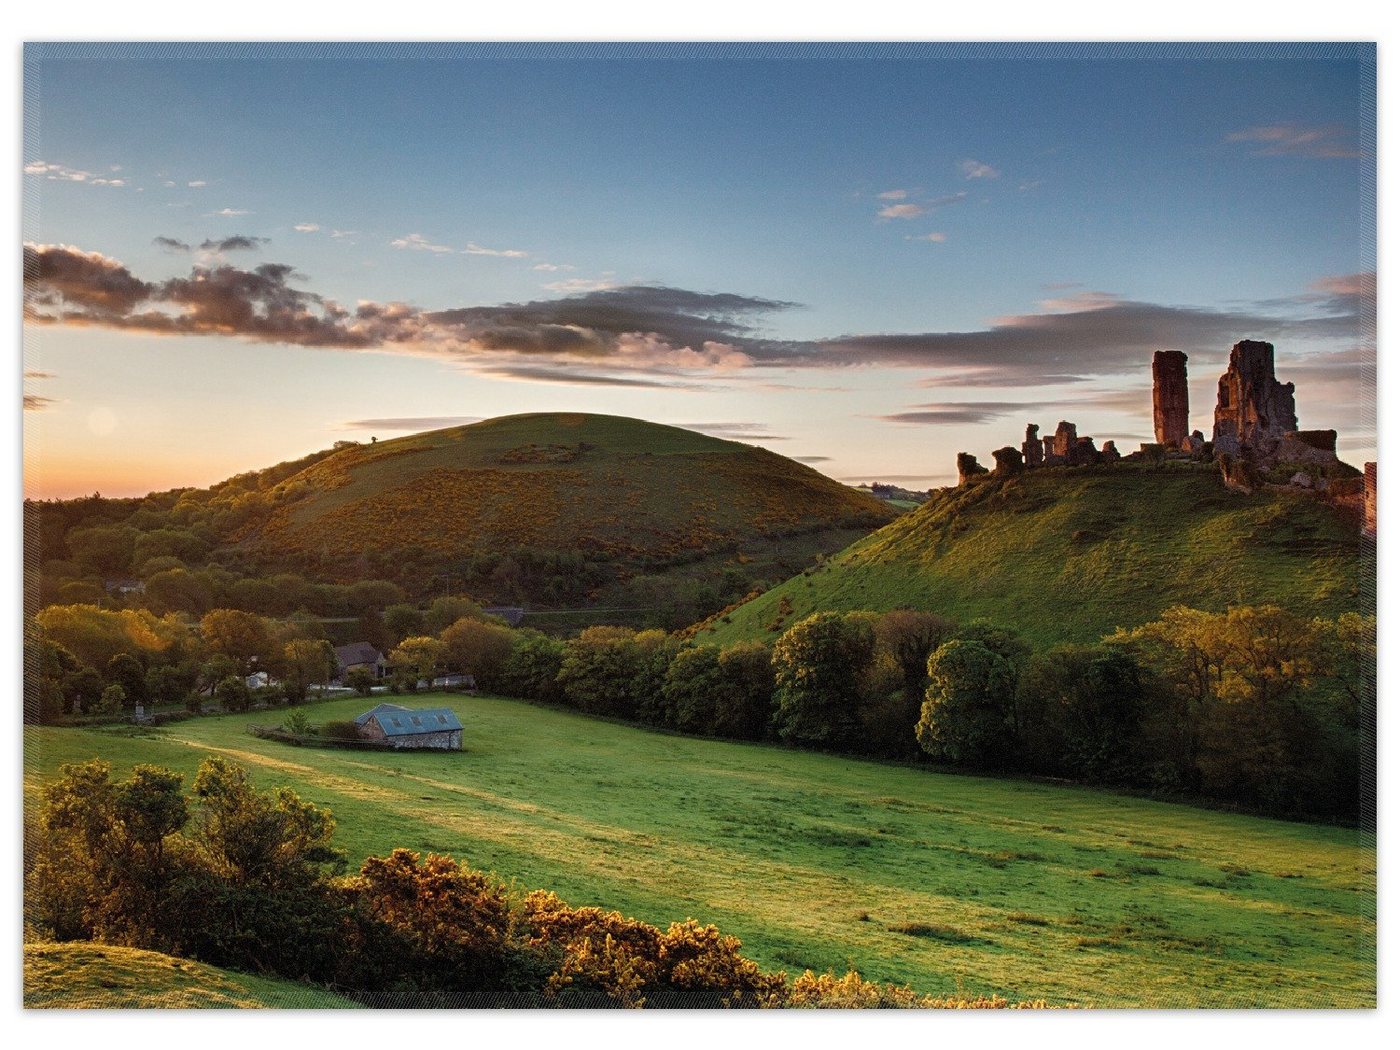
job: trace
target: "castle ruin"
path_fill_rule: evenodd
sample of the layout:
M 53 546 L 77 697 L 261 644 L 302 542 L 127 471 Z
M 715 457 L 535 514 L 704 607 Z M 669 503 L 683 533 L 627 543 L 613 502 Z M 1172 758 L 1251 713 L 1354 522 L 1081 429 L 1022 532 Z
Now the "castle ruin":
M 1274 374 L 1274 344 L 1244 339 L 1232 346 L 1227 370 L 1219 379 L 1212 442 L 1198 430 L 1190 432 L 1186 355 L 1176 350 L 1157 351 L 1152 358 L 1152 407 L 1156 443 L 1144 443 L 1138 451 L 1122 457 L 1111 439 L 1096 449 L 1093 438 L 1079 435 L 1074 422 L 1060 420 L 1053 434 L 1041 437 L 1038 424 L 1028 423 L 1020 450 L 1008 445 L 993 452 L 996 467 L 990 472 L 968 453 L 958 453 L 959 486 L 980 475 L 1005 476 L 1045 467 L 1076 467 L 1130 460 L 1183 459 L 1218 463 L 1226 487 L 1249 492 L 1263 483 L 1268 472 L 1282 465 L 1296 470 L 1289 484 L 1361 499 L 1361 479 L 1338 479 L 1331 469 L 1340 466 L 1336 453 L 1337 433 L 1333 430 L 1298 431 L 1293 383 L 1279 383 Z M 1366 529 L 1374 531 L 1375 467 L 1368 463 L 1364 481 Z

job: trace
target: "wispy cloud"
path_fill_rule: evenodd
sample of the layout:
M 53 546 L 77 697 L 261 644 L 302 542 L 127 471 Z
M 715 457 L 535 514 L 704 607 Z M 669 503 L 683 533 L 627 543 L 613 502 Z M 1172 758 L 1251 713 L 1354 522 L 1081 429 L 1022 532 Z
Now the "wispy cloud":
M 547 283 L 542 286 L 545 290 L 571 294 L 585 292 L 604 291 L 618 288 L 619 284 L 615 279 L 607 277 L 593 279 L 589 278 L 573 278 Z
M 333 239 L 344 239 L 359 235 L 359 231 L 349 230 L 331 229 L 330 234 Z
M 535 271 L 546 272 L 564 272 L 573 271 L 575 267 L 565 264 L 557 264 L 545 262 L 541 262 L 536 264 L 531 268 Z
M 55 374 L 46 371 L 36 370 L 27 370 L 22 374 L 25 379 L 41 380 L 55 378 Z
M 245 216 L 251 214 L 250 210 L 229 208 L 225 208 L 211 213 L 206 217 L 236 217 Z
M 1308 125 L 1287 122 L 1253 127 L 1229 134 L 1225 141 L 1257 145 L 1255 156 L 1298 156 L 1316 158 L 1357 158 L 1363 155 L 1355 144 L 1354 135 L 1341 125 Z
M 891 189 L 878 194 L 878 199 L 892 201 L 906 200 L 910 195 L 910 191 L 905 189 Z
M 128 185 L 127 180 L 117 177 L 100 176 L 90 172 L 61 164 L 42 161 L 35 161 L 24 165 L 23 172 L 27 175 L 42 177 L 50 180 L 80 183 L 90 185 L 120 188 Z M 121 171 L 120 166 L 112 166 L 112 171 Z
M 341 430 L 359 430 L 420 431 L 441 429 L 466 425 L 482 421 L 486 417 L 474 416 L 416 416 L 414 417 L 397 417 L 375 418 L 347 421 L 340 426 Z
M 463 253 L 471 255 L 492 256 L 510 258 L 528 258 L 528 252 L 516 249 L 494 249 L 485 247 L 469 242 Z
M 221 253 L 235 251 L 255 250 L 271 242 L 269 238 L 243 235 L 235 235 L 220 239 L 206 239 L 200 246 L 201 250 Z
M 55 402 L 57 399 L 26 393 L 23 396 L 23 411 L 40 411 L 45 409 Z
M 796 461 L 808 464 L 832 461 L 832 457 L 819 455 L 810 455 L 808 456 L 790 456 L 790 458 Z
M 878 212 L 879 217 L 889 219 L 912 219 L 924 214 L 926 210 L 923 206 L 913 203 L 901 203 L 887 206 Z
M 788 436 L 773 434 L 768 424 L 759 422 L 719 422 L 715 423 L 687 423 L 675 424 L 683 428 L 699 432 L 717 438 L 744 442 L 763 441 L 778 441 L 789 440 Z
M 971 159 L 962 161 L 960 167 L 966 179 L 995 179 L 1000 177 L 1000 171 L 987 164 Z
M 941 243 L 946 241 L 947 237 L 945 233 L 941 232 L 932 232 L 922 235 L 906 235 L 905 239 L 909 240 L 936 243 Z
M 1000 418 L 1027 409 L 1042 407 L 1043 402 L 1015 402 L 992 401 L 988 402 L 951 402 L 935 403 L 913 406 L 912 410 L 875 417 L 883 421 L 904 424 L 977 424 Z
M 550 367 L 515 365 L 499 365 L 479 369 L 481 374 L 494 378 L 565 385 L 688 390 L 699 390 L 708 389 L 704 385 L 680 381 L 611 374 L 583 372 L 567 367 Z
M 439 254 L 447 254 L 454 253 L 455 249 L 449 246 L 431 242 L 421 234 L 414 233 L 392 240 L 390 246 L 401 250 L 422 251 Z
M 321 225 L 314 223 L 300 223 L 293 226 L 293 231 L 301 233 L 314 233 L 320 231 Z
M 208 184 L 206 180 L 191 180 L 186 183 L 187 187 L 197 189 L 206 187 Z
M 186 253 L 192 251 L 192 246 L 188 243 L 175 238 L 164 236 L 158 236 L 153 239 L 153 244 L 167 251 Z

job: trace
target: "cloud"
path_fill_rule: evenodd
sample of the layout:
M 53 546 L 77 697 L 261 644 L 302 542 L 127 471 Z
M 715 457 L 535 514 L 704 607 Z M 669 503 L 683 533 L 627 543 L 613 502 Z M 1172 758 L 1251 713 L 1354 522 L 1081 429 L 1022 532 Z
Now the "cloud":
M 463 251 L 464 254 L 513 258 L 527 258 L 529 253 L 521 250 L 511 249 L 491 249 L 469 242 L 467 246 Z
M 422 234 L 414 233 L 391 241 L 390 246 L 400 250 L 423 251 L 440 254 L 453 253 L 454 249 L 448 246 L 430 242 Z
M 798 304 L 733 293 L 698 292 L 665 286 L 592 287 L 560 298 L 433 310 L 397 303 L 362 301 L 351 310 L 302 287 L 291 265 L 271 263 L 245 269 L 222 263 L 195 266 L 185 278 L 145 282 L 117 260 L 69 246 L 26 244 L 24 249 L 25 319 L 28 323 L 96 326 L 161 334 L 223 335 L 257 341 L 434 356 L 509 379 L 628 386 L 675 386 L 666 379 L 734 374 L 759 369 L 836 369 L 873 366 L 923 370 L 922 382 L 942 388 L 1069 384 L 1094 376 L 1140 375 L 1155 350 L 1173 348 L 1221 362 L 1228 347 L 1243 337 L 1282 341 L 1280 376 L 1295 366 L 1329 371 L 1339 382 L 1374 361 L 1374 279 L 1369 275 L 1330 276 L 1289 299 L 1228 309 L 1156 304 L 1085 289 L 1042 302 L 1037 311 L 997 318 L 984 327 L 961 331 L 847 334 L 818 340 L 779 340 L 762 335 L 759 323 Z M 989 402 L 949 402 L 910 411 L 986 413 Z
M 245 216 L 251 214 L 249 210 L 241 209 L 225 208 L 218 211 L 210 213 L 208 217 L 236 217 Z
M 701 385 L 653 378 L 580 372 L 566 367 L 550 367 L 511 365 L 500 365 L 477 370 L 482 374 L 493 378 L 567 385 L 696 390 L 708 389 Z
M 110 178 L 79 169 L 72 168 L 65 165 L 40 161 L 35 161 L 24 165 L 23 170 L 24 174 L 41 177 L 51 180 L 81 183 L 89 185 L 120 188 L 127 186 L 127 180 L 120 178 Z M 119 171 L 120 167 L 116 166 L 111 171 Z
M 931 233 L 920 235 L 906 235 L 905 240 L 921 241 L 935 243 L 941 243 L 946 241 L 946 234 L 941 232 L 929 232 Z
M 201 250 L 221 253 L 242 250 L 255 250 L 270 242 L 269 238 L 241 235 L 235 235 L 226 238 L 218 239 L 207 239 L 199 245 Z
M 809 456 L 790 456 L 790 458 L 798 462 L 809 464 L 831 461 L 832 457 L 819 455 L 813 455 Z
M 1000 418 L 1023 410 L 1043 407 L 1044 402 L 949 402 L 914 406 L 913 410 L 875 417 L 883 421 L 904 424 L 977 424 Z
M 42 411 L 54 403 L 56 399 L 25 393 L 23 396 L 23 411 Z
M 772 434 L 767 423 L 751 422 L 724 423 L 686 423 L 676 424 L 684 429 L 696 431 L 717 438 L 744 442 L 789 440 L 788 436 Z
M 970 179 L 995 179 L 1000 177 L 1000 171 L 984 163 L 971 159 L 967 159 L 962 162 L 960 166 L 965 178 Z
M 315 223 L 300 223 L 293 226 L 294 232 L 305 233 L 314 233 L 320 231 L 320 225 Z
M 167 236 L 158 236 L 153 239 L 153 244 L 168 251 L 175 252 L 189 252 L 193 249 L 189 243 Z
M 358 235 L 359 231 L 331 229 L 331 237 L 334 239 L 344 239 Z
M 1029 180 L 1021 183 L 1018 187 L 1018 191 L 1023 193 L 1032 191 L 1038 188 L 1041 184 L 1041 180 Z
M 1358 158 L 1364 155 L 1355 145 L 1353 135 L 1341 125 L 1312 126 L 1287 122 L 1258 126 L 1231 133 L 1226 138 L 1227 142 L 1249 143 L 1260 147 L 1252 152 L 1257 156 L 1297 156 L 1323 159 L 1338 158 Z
M 546 262 L 536 263 L 532 268 L 534 271 L 551 272 L 572 271 L 575 267 L 565 264 L 554 264 Z
M 882 192 L 877 195 L 879 199 L 893 201 L 905 200 L 909 197 L 910 191 L 903 189 L 893 189 Z
M 49 372 L 37 370 L 26 370 L 23 374 L 24 379 L 32 379 L 39 380 L 55 378 L 55 374 Z
M 482 421 L 486 417 L 474 416 L 419 416 L 417 417 L 398 417 L 376 418 L 348 421 L 341 425 L 341 430 L 363 430 L 418 431 L 433 430 L 466 425 Z
M 193 180 L 186 183 L 188 188 L 202 188 L 207 186 L 208 184 L 206 180 Z
M 585 278 L 572 278 L 548 283 L 541 286 L 546 290 L 567 293 L 589 292 L 610 290 L 619 287 L 618 283 L 610 278 L 589 279 Z
M 910 203 L 903 203 L 888 206 L 880 210 L 878 214 L 880 218 L 895 219 L 911 219 L 924 214 L 926 209 L 918 204 Z
M 925 202 L 925 207 L 930 210 L 950 206 L 964 202 L 968 198 L 968 194 L 965 190 L 959 192 L 938 197 Z

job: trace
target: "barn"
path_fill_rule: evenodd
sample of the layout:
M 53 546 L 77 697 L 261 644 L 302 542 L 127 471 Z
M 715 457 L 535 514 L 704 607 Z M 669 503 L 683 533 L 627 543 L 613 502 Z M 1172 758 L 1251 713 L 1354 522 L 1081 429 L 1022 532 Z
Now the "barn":
M 461 750 L 463 727 L 454 711 L 448 708 L 412 709 L 390 704 L 380 704 L 354 719 L 362 738 L 388 744 L 401 749 L 432 749 Z

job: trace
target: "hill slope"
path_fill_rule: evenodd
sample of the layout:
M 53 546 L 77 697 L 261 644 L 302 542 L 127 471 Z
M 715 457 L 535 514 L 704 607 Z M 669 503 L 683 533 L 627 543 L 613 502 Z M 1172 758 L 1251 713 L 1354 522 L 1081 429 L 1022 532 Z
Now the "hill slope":
M 60 943 L 39 942 L 24 945 L 24 1004 L 26 1008 L 150 1009 L 241 1008 L 359 1008 L 359 1004 L 314 986 L 238 973 L 150 951 L 84 942 Z
M 83 500 L 26 505 L 46 560 L 71 577 L 73 557 L 96 579 L 138 575 L 149 554 L 174 554 L 193 566 L 207 560 L 253 576 L 295 572 L 319 582 L 347 583 L 374 578 L 393 580 L 420 599 L 449 589 L 491 602 L 571 607 L 594 605 L 646 606 L 688 594 L 703 610 L 681 620 L 678 627 L 758 587 L 770 585 L 891 520 L 898 512 L 886 503 L 766 449 L 636 419 L 599 415 L 549 413 L 511 416 L 374 443 L 352 443 L 201 489 L 180 490 L 128 501 Z M 67 538 L 87 529 L 89 549 L 71 553 Z M 91 541 L 91 525 L 107 526 L 108 548 Z M 661 576 L 650 589 L 622 586 L 640 576 Z
M 1363 607 L 1362 581 L 1375 576 L 1374 554 L 1362 545 L 1356 524 L 1311 494 L 1274 489 L 1245 496 L 1224 489 L 1215 470 L 1179 464 L 1157 469 L 1122 464 L 1109 468 L 1060 468 L 1035 471 L 1008 479 L 990 477 L 939 493 L 924 506 L 860 540 L 821 567 L 797 575 L 699 632 L 698 641 L 724 645 L 742 638 L 768 639 L 815 611 L 911 607 L 935 611 L 958 620 L 986 617 L 1017 629 L 1037 644 L 1093 641 L 1118 627 L 1142 624 L 1176 603 L 1214 611 L 1239 603 L 1274 603 L 1312 614 L 1333 615 Z

